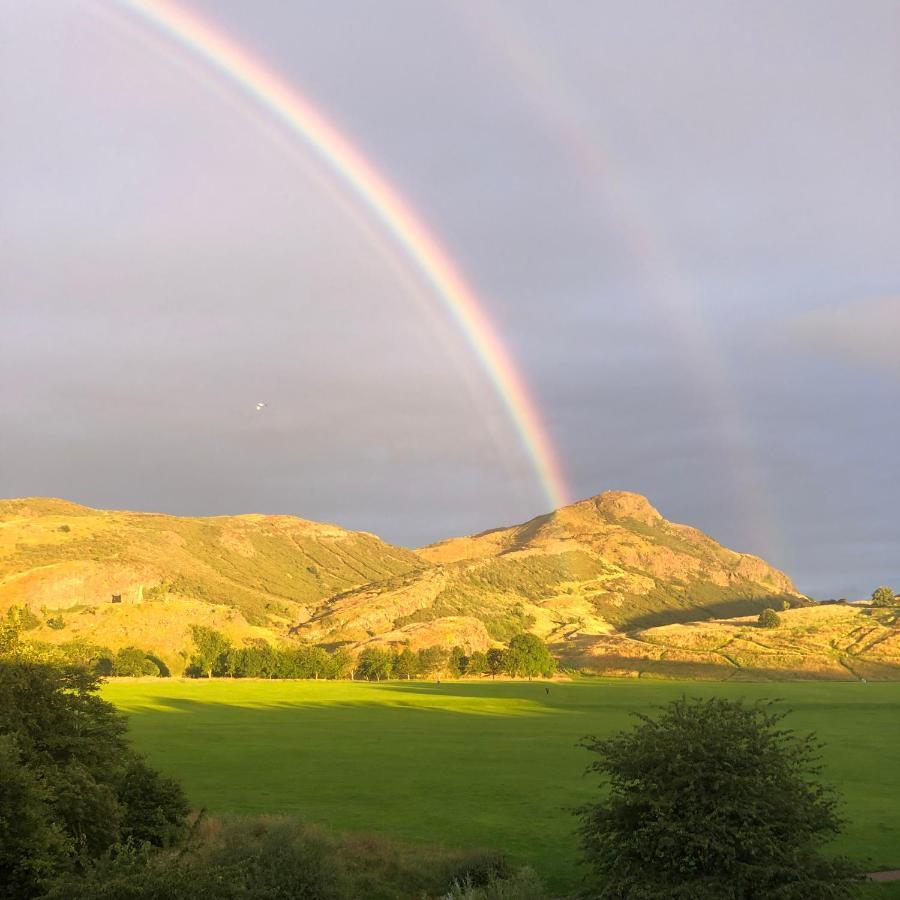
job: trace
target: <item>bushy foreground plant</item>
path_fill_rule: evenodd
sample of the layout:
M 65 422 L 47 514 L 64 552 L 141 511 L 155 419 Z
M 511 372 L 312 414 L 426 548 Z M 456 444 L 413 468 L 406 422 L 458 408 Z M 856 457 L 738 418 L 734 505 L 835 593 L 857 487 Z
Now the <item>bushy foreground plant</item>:
M 183 832 L 188 806 L 181 788 L 146 765 L 129 747 L 124 737 L 125 721 L 112 705 L 97 697 L 98 679 L 86 670 L 4 659 L 0 664 L 0 892 L 0 898 L 26 898 L 38 896 L 47 879 L 60 872 L 82 868 L 120 842 L 141 840 L 161 847 L 177 839 Z
M 544 897 L 539 881 L 530 870 L 515 871 L 502 856 L 480 852 L 461 854 L 430 847 L 407 847 L 378 836 L 356 835 L 336 836 L 321 828 L 281 817 L 261 817 L 198 821 L 186 848 L 153 853 L 130 845 L 119 848 L 82 875 L 65 878 L 54 885 L 44 900 L 206 900 L 354 900 L 361 897 L 388 900 L 415 897 L 517 898 L 535 900 Z
M 609 738 L 586 737 L 581 744 L 599 757 L 587 769 L 603 776 L 609 790 L 605 799 L 578 809 L 583 857 L 593 871 L 592 895 L 601 898 L 691 898 L 695 900 L 766 900 L 770 898 L 842 898 L 852 896 L 856 870 L 848 860 L 823 858 L 818 850 L 842 828 L 834 791 L 818 782 L 820 746 L 812 735 L 802 736 L 780 726 L 785 714 L 773 711 L 771 704 L 715 699 L 677 699 L 663 708 L 656 718 L 638 713 L 639 725 Z

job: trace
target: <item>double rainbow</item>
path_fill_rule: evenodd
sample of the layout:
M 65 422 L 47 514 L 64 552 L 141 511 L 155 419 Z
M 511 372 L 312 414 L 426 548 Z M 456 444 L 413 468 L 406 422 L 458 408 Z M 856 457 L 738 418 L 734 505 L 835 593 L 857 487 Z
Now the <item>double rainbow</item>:
M 376 168 L 310 101 L 246 50 L 207 21 L 165 0 L 120 0 L 124 5 L 231 80 L 298 137 L 302 138 L 357 196 L 394 239 L 462 331 L 490 379 L 513 424 L 549 502 L 555 508 L 567 503 L 569 494 L 559 461 L 537 408 L 520 372 L 487 316 L 479 298 L 446 251 L 404 199 Z

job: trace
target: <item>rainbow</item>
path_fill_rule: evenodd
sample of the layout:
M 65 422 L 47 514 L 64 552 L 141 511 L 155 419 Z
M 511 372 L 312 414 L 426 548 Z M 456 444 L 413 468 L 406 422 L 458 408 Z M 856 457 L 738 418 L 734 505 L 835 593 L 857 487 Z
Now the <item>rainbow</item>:
M 348 139 L 303 95 L 249 52 L 206 21 L 166 0 L 121 0 L 119 2 L 229 79 L 297 136 L 303 139 L 358 197 L 399 246 L 462 331 L 492 383 L 533 466 L 548 502 L 555 508 L 569 502 L 569 493 L 561 466 L 536 405 L 520 372 L 483 309 L 483 304 L 446 251 L 400 194 Z

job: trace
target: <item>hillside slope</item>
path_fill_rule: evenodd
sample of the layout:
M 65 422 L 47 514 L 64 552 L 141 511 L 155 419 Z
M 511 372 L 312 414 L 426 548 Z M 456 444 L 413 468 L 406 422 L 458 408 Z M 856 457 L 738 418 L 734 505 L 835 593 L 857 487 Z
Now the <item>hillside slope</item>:
M 203 623 L 224 633 L 233 641 L 306 641 L 358 649 L 368 644 L 489 648 L 525 629 L 544 637 L 566 664 L 608 674 L 724 678 L 791 677 L 836 678 L 900 678 L 900 623 L 897 611 L 844 606 L 816 607 L 799 594 L 789 578 L 756 557 L 731 551 L 692 527 L 668 522 L 643 496 L 610 491 L 518 525 L 445 541 L 414 551 L 392 546 L 371 535 L 291 517 L 254 515 L 199 518 L 96 510 L 54 498 L 0 501 L 0 614 L 14 604 L 30 608 L 39 622 L 25 637 L 56 644 L 79 639 L 113 648 L 135 645 L 158 653 L 175 673 L 182 671 L 191 651 L 190 625 Z M 780 629 L 758 629 L 753 618 L 765 605 L 784 610 Z
M 768 605 L 801 604 L 805 602 L 788 577 L 756 557 L 728 550 L 692 527 L 667 522 L 642 495 L 610 491 L 516 526 L 445 541 L 420 549 L 419 556 L 433 567 L 372 586 L 365 586 L 326 600 L 297 631 L 307 639 L 328 642 L 377 640 L 382 643 L 423 642 L 456 635 L 458 642 L 483 647 L 525 628 L 563 646 L 567 640 L 680 621 L 754 613 Z
M 428 564 L 410 550 L 390 545 L 371 535 L 287 516 L 250 515 L 191 518 L 145 513 L 97 510 L 56 499 L 32 498 L 0 502 L 0 612 L 14 604 L 25 605 L 35 611 L 68 610 L 69 627 L 55 639 L 81 634 L 112 646 L 145 637 L 144 646 L 157 634 L 157 648 L 164 651 L 176 644 L 186 644 L 189 623 L 232 624 L 237 636 L 283 634 L 329 596 L 349 588 L 425 568 Z

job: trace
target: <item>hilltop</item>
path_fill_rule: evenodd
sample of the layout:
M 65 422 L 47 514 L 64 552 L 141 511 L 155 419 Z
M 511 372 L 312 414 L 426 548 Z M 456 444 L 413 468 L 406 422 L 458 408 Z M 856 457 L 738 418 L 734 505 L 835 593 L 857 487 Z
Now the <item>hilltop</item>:
M 764 606 L 806 603 L 788 577 L 758 558 L 728 550 L 695 528 L 668 522 L 644 497 L 633 493 L 607 492 L 517 525 L 439 542 L 417 551 L 430 567 L 380 584 L 361 587 L 327 600 L 297 632 L 314 641 L 445 642 L 451 633 L 479 650 L 524 628 L 564 648 L 569 641 L 628 629 L 715 616 L 730 616 L 759 612 Z
M 370 534 L 288 516 L 245 515 L 189 518 L 150 513 L 97 510 L 62 500 L 41 498 L 0 501 L 0 614 L 13 604 L 28 606 L 40 621 L 27 637 L 57 643 L 81 638 L 116 649 L 129 644 L 154 650 L 177 672 L 190 652 L 190 625 L 209 625 L 238 643 L 255 638 L 274 643 L 313 642 L 331 647 L 460 645 L 476 651 L 495 646 L 524 629 L 540 635 L 566 663 L 608 673 L 733 677 L 797 673 L 811 677 L 887 677 L 900 670 L 896 615 L 851 607 L 815 608 L 786 575 L 754 556 L 730 550 L 693 527 L 668 521 L 643 496 L 624 492 L 606 492 L 520 524 L 449 539 L 415 550 L 391 545 Z M 754 617 L 766 606 L 781 610 L 785 627 L 769 633 L 754 628 Z

